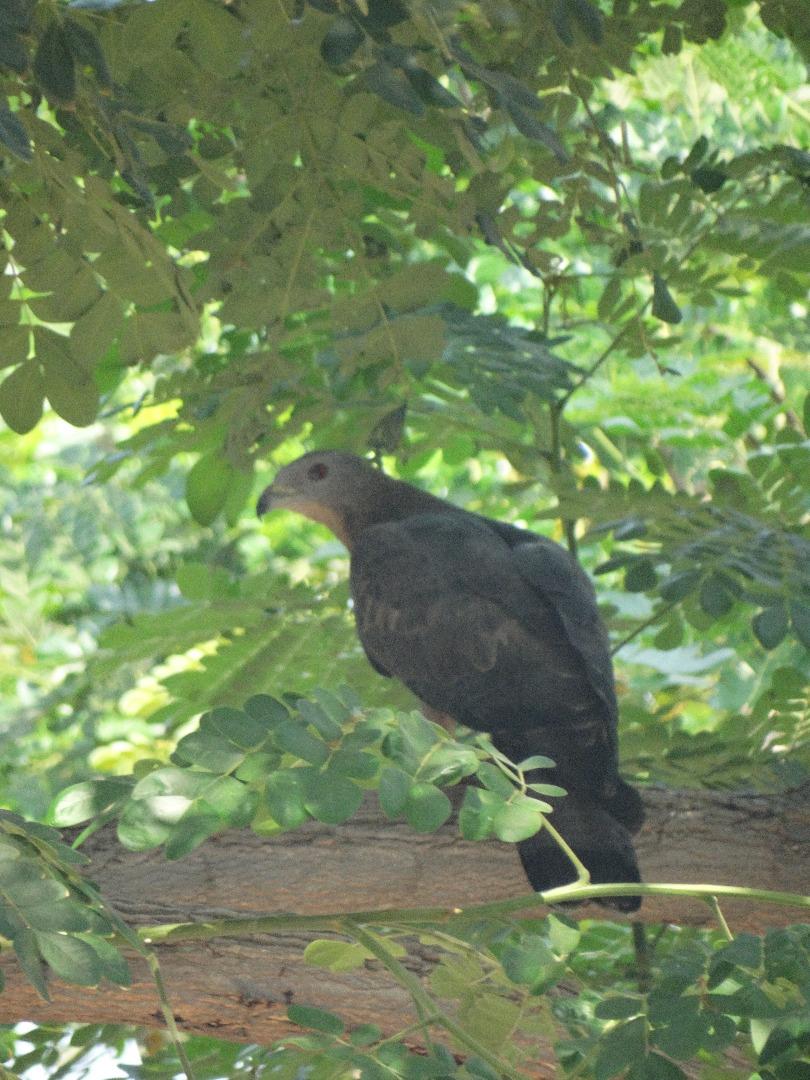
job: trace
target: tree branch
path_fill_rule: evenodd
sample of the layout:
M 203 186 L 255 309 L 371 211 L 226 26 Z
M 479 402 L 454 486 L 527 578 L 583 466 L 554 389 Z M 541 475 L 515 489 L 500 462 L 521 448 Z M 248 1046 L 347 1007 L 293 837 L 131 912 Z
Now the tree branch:
M 463 842 L 452 824 L 429 836 L 417 834 L 405 824 L 388 822 L 370 801 L 348 824 L 336 828 L 315 822 L 269 841 L 246 831 L 218 835 L 184 859 L 170 863 L 161 852 L 134 853 L 123 850 L 109 827 L 89 839 L 83 849 L 93 858 L 89 876 L 129 923 L 150 928 L 178 1028 L 258 1043 L 271 1043 L 294 1030 L 285 1015 L 289 1002 L 307 1003 L 339 1012 L 348 1025 L 375 1023 L 388 1033 L 416 1022 L 410 996 L 376 960 L 345 974 L 305 966 L 300 958 L 307 941 L 355 922 L 367 926 L 398 922 L 417 907 L 427 919 L 442 912 L 451 923 L 456 909 L 479 905 L 478 914 L 511 912 L 532 903 L 514 846 L 494 842 Z M 807 910 L 762 902 L 768 892 L 806 893 L 810 863 L 810 800 L 806 789 L 781 796 L 652 790 L 643 793 L 649 819 L 636 844 L 646 882 L 680 882 L 679 895 L 659 895 L 656 885 L 648 885 L 641 914 L 646 921 L 716 926 L 708 895 L 719 896 L 730 932 L 754 931 L 806 920 Z M 133 986 L 128 990 L 106 987 L 96 991 L 51 983 L 51 1003 L 41 1002 L 22 975 L 12 954 L 0 958 L 8 986 L 0 998 L 0 1021 L 61 1021 L 163 1024 L 153 979 L 142 959 L 133 958 Z M 414 944 L 401 964 L 416 978 L 429 974 L 436 957 L 430 948 Z M 553 1075 L 551 1047 L 546 1042 L 536 1051 L 535 1075 Z M 228 930 L 239 937 L 211 936 L 212 922 L 249 918 Z M 584 904 L 575 916 L 621 919 L 617 913 Z M 725 895 L 724 885 L 754 889 L 748 901 Z M 582 896 L 607 891 L 605 886 L 577 886 Z M 165 924 L 191 924 L 174 932 Z

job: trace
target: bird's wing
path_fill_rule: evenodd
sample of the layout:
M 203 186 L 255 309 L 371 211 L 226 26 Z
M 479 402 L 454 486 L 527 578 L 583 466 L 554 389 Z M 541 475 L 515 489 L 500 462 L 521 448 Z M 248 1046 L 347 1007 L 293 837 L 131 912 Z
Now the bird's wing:
M 514 565 L 527 585 L 551 605 L 561 621 L 566 637 L 581 659 L 590 685 L 604 705 L 606 718 L 614 743 L 618 714 L 609 638 L 598 609 L 595 591 L 589 578 L 569 552 L 552 541 L 540 536 L 532 536 L 531 541 L 513 547 Z
M 586 641 L 590 624 L 602 635 L 592 592 L 590 610 L 586 610 L 587 591 L 579 604 L 557 601 L 558 583 L 545 590 L 530 553 L 511 548 L 495 531 L 472 515 L 461 512 L 418 516 L 365 529 L 352 551 L 351 585 L 359 637 L 374 666 L 399 678 L 427 704 L 476 729 L 495 733 L 508 754 L 526 748 L 525 732 L 542 729 L 544 748 L 526 751 L 573 758 L 573 746 L 583 758 L 594 758 L 593 770 L 608 778 L 615 772 L 615 714 L 605 702 L 610 690 L 593 686 L 591 668 L 596 671 L 600 648 Z M 568 626 L 579 618 L 582 624 L 574 642 Z M 548 567 L 558 577 L 569 565 Z

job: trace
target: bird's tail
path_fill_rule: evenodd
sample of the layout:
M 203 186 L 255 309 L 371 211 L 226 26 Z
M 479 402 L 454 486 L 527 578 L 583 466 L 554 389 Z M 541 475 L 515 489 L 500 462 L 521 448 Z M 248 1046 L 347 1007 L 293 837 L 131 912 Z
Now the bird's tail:
M 639 883 L 641 879 L 631 838 L 631 831 L 637 831 L 643 818 L 640 798 L 633 788 L 620 781 L 619 790 L 611 801 L 597 801 L 577 793 L 569 793 L 566 797 L 554 800 L 554 810 L 549 819 L 588 870 L 592 883 Z M 576 881 L 577 874 L 573 864 L 551 835 L 544 830 L 519 844 L 518 849 L 529 883 L 537 891 L 543 891 Z M 609 897 L 597 902 L 628 912 L 637 910 L 642 902 L 638 896 Z
M 603 799 L 601 804 L 631 835 L 635 835 L 640 829 L 645 819 L 645 814 L 641 798 L 637 790 L 623 780 L 618 778 L 615 787 L 615 792 L 611 797 Z

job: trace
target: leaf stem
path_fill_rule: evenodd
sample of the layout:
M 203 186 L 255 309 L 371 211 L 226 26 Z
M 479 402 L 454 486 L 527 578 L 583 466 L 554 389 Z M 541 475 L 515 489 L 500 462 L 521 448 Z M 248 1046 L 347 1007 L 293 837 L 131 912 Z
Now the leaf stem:
M 707 905 L 709 906 L 718 922 L 723 933 L 729 942 L 733 941 L 734 937 L 720 907 L 718 900 L 716 895 L 712 895 L 706 898 Z
M 659 621 L 675 607 L 680 601 L 671 601 L 658 608 L 647 618 L 638 623 L 634 629 L 618 642 L 612 646 L 610 651 L 612 656 L 614 655 L 638 636 L 642 632 L 650 626 Z
M 158 958 L 152 950 L 143 955 L 150 969 L 156 989 L 162 1014 L 171 1040 L 176 1052 L 182 1068 L 188 1080 L 195 1080 L 193 1070 L 178 1030 L 160 969 Z
M 513 1080 L 525 1080 L 525 1075 L 493 1054 L 447 1014 L 437 1011 L 436 1004 L 423 988 L 420 980 L 405 968 L 395 956 L 387 950 L 377 937 L 369 934 L 359 924 L 350 921 L 346 925 L 346 932 L 352 936 L 379 960 L 399 984 L 410 993 L 417 1010 L 447 1031 L 461 1046 L 487 1063 L 502 1076 L 509 1077 Z
M 543 828 L 552 838 L 555 842 L 566 855 L 572 863 L 577 874 L 577 881 L 572 884 L 579 885 L 590 885 L 590 875 L 588 870 L 567 842 L 559 832 L 550 822 L 548 818 L 544 816 L 542 819 L 543 823 Z

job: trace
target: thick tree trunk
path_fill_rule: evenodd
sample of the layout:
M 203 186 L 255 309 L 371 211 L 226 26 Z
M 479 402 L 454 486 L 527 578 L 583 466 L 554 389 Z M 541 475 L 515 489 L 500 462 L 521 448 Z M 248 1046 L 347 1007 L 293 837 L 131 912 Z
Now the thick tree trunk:
M 371 804 L 347 824 L 336 828 L 316 823 L 268 841 L 247 832 L 229 832 L 208 842 L 180 862 L 167 862 L 160 851 L 140 854 L 123 851 L 110 830 L 97 835 L 83 848 L 92 858 L 91 876 L 105 896 L 135 926 L 287 912 L 305 914 L 423 906 L 460 907 L 527 894 L 527 887 L 513 846 L 496 843 L 468 843 L 459 839 L 455 824 L 421 837 L 405 825 L 387 822 Z M 340 1013 L 348 1023 L 375 1022 L 387 1032 L 397 1031 L 412 1019 L 409 997 L 375 961 L 351 973 L 334 974 L 302 964 L 301 953 L 307 941 L 324 934 L 290 931 L 245 938 L 160 945 L 159 954 L 172 1005 L 182 1029 L 267 1044 L 291 1030 L 284 1013 L 290 1001 L 317 1005 Z M 810 892 L 810 792 L 777 797 L 651 790 L 644 795 L 649 819 L 637 841 L 641 865 L 647 882 L 730 884 L 801 893 Z M 0 1020 L 121 1022 L 153 1025 L 161 1021 L 153 985 L 140 961 L 133 962 L 133 988 L 90 991 L 53 982 L 51 1003 L 41 1002 L 22 976 L 11 954 L 1 958 L 7 986 L 0 998 Z M 806 912 L 786 907 L 729 900 L 721 905 L 732 930 L 756 931 L 806 920 Z M 645 921 L 708 925 L 713 919 L 705 903 L 687 898 L 647 898 L 641 911 Z M 414 950 L 406 966 L 420 974 L 429 971 L 433 959 L 428 950 Z M 537 1047 L 537 1076 L 552 1059 L 549 1046 Z M 577 916 L 618 917 L 596 906 L 578 908 Z

